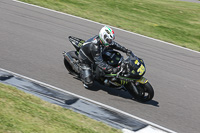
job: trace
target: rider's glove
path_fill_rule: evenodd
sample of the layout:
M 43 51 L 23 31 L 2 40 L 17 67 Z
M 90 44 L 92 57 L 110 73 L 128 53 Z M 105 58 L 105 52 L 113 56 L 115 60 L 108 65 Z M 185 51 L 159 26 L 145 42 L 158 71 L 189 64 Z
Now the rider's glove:
M 129 56 L 131 55 L 132 51 L 127 49 L 126 51 L 126 55 Z
M 120 69 L 120 66 L 116 67 L 113 67 L 108 65 L 105 69 L 104 67 L 103 70 L 107 73 L 115 73 L 113 74 L 117 73 Z

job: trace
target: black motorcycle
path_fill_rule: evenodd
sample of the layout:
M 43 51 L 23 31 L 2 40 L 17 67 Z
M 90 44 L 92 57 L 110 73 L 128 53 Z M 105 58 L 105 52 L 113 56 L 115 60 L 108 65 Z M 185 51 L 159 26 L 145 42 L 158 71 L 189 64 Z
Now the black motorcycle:
M 127 55 L 127 59 L 124 59 L 122 55 L 118 52 L 114 50 L 108 49 L 110 50 L 104 50 L 102 54 L 103 60 L 113 67 L 120 67 L 120 71 L 115 74 L 109 73 L 105 73 L 93 64 L 92 68 L 93 74 L 96 81 L 106 86 L 113 87 L 113 88 L 127 90 L 134 98 L 135 99 L 141 102 L 145 102 L 149 101 L 153 98 L 154 94 L 154 91 L 152 87 L 146 78 L 143 77 L 146 71 L 145 65 L 143 59 L 139 58 L 132 53 L 129 55 Z M 79 77 L 80 73 L 80 63 L 78 57 L 80 47 L 86 42 L 83 40 L 75 37 L 69 36 L 69 40 L 73 45 L 75 47 L 76 51 L 63 52 L 64 60 L 64 64 L 70 74 Z

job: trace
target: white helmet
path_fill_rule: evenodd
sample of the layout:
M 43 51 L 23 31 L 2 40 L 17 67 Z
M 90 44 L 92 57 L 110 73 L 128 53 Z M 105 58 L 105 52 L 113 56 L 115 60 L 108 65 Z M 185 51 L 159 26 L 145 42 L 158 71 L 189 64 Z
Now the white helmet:
M 99 36 L 102 42 L 105 46 L 110 46 L 108 45 L 112 44 L 112 42 L 115 38 L 115 35 L 113 30 L 107 26 L 105 26 L 100 30 L 99 35 Z

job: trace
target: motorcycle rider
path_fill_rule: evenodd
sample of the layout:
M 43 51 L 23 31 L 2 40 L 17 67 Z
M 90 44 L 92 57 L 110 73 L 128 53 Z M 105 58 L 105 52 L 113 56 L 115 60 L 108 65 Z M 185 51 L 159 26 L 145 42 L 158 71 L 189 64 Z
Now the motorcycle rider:
M 106 49 L 114 49 L 119 50 L 126 53 L 127 54 L 128 54 L 132 51 L 129 50 L 117 43 L 112 42 L 115 38 L 115 34 L 113 30 L 109 27 L 108 26 L 104 26 L 100 31 L 99 33 L 100 34 L 93 37 L 84 43 L 81 48 L 79 52 L 79 58 L 81 65 L 81 69 L 80 76 L 83 83 L 86 88 L 88 88 L 92 86 L 94 81 L 93 77 L 92 68 L 91 70 L 92 65 L 95 65 L 100 68 L 103 72 L 108 73 L 116 73 L 119 71 L 119 67 L 114 68 L 103 61 L 102 54 L 102 52 Z

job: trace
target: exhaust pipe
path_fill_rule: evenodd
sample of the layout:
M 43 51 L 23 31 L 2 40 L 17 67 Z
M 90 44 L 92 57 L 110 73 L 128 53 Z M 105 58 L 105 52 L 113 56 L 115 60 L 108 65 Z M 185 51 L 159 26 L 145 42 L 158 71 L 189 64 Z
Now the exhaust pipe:
M 76 73 L 80 73 L 79 68 L 79 67 L 76 63 L 75 61 L 74 63 L 74 61 L 70 54 L 65 52 L 64 50 L 63 54 L 64 58 L 68 61 L 72 68 Z

